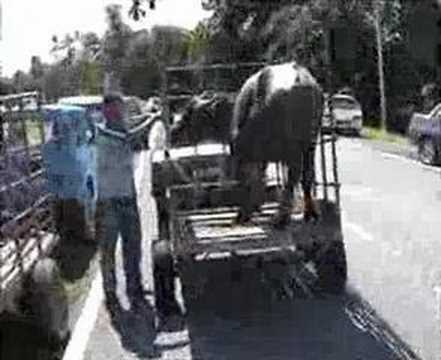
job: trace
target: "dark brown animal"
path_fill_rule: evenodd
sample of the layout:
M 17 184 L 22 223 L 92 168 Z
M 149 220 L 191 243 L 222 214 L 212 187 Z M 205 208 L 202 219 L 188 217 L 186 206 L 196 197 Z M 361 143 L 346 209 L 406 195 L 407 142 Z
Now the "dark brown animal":
M 288 167 L 288 180 L 283 194 L 281 210 L 276 219 L 276 225 L 285 225 L 289 219 L 294 199 L 294 188 L 302 177 L 305 207 L 304 214 L 306 219 L 318 216 L 311 192 L 315 176 L 314 169 L 315 140 L 317 136 L 323 109 L 323 96 L 322 89 L 308 70 L 293 62 L 278 65 L 268 66 L 251 76 L 243 85 L 236 99 L 231 126 L 231 135 L 234 155 L 237 162 L 237 175 L 243 186 L 245 195 L 238 218 L 239 222 L 247 221 L 260 204 L 263 187 L 262 181 L 266 163 L 271 162 L 280 162 Z
M 171 140 L 172 146 L 189 146 L 204 142 L 210 141 L 224 143 L 229 141 L 229 126 L 232 114 L 234 103 L 231 95 L 219 92 L 206 92 L 193 97 L 185 107 L 181 113 L 178 121 L 171 126 Z

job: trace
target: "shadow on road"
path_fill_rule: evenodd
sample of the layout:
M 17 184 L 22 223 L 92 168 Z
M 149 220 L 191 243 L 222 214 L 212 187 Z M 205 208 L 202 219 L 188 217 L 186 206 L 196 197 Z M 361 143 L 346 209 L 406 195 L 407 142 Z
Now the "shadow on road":
M 53 342 L 37 324 L 32 319 L 12 313 L 4 312 L 0 315 L 0 359 L 15 360 L 37 360 L 41 359 L 50 360 L 61 360 L 63 348 L 65 344 L 57 343 Z
M 340 296 L 325 296 L 308 298 L 299 291 L 295 291 L 294 298 L 278 299 L 271 283 L 262 281 L 262 273 L 251 267 L 243 267 L 238 277 L 237 267 L 234 272 L 229 261 L 199 263 L 191 276 L 182 281 L 184 300 L 188 312 L 187 323 L 191 345 L 192 359 L 215 360 L 253 359 L 302 360 L 331 359 L 347 360 L 364 359 L 413 359 L 417 358 L 378 317 L 359 296 L 348 292 Z M 198 282 L 204 289 L 197 298 L 191 298 L 188 288 L 190 283 L 193 287 Z
M 108 305 L 109 313 L 111 317 L 112 325 L 118 334 L 122 345 L 126 350 L 141 358 L 150 358 L 156 356 L 153 344 L 156 334 L 154 320 L 154 314 L 153 309 L 149 302 L 145 300 L 136 311 L 124 309 L 121 305 L 117 304 Z

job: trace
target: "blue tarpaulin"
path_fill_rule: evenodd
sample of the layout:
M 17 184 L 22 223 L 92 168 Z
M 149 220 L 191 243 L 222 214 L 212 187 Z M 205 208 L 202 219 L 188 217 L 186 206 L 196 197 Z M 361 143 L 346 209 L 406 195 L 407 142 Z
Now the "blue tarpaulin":
M 50 105 L 44 107 L 43 112 L 44 112 L 46 140 L 42 150 L 44 163 L 48 182 L 48 190 L 63 199 L 78 199 L 83 201 L 87 201 L 95 197 L 96 181 L 96 160 L 95 147 L 93 141 L 93 128 L 88 117 L 85 109 L 76 106 L 62 105 Z

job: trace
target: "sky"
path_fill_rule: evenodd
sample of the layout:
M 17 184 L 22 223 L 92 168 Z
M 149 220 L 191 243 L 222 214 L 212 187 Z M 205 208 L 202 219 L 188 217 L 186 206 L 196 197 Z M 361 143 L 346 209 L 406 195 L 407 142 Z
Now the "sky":
M 32 55 L 37 55 L 47 62 L 53 61 L 49 53 L 52 36 L 56 35 L 61 38 L 67 33 L 72 33 L 76 30 L 82 32 L 93 31 L 100 35 L 104 33 L 106 27 L 104 7 L 110 3 L 122 4 L 126 22 L 135 30 L 146 28 L 150 28 L 154 25 L 175 25 L 190 29 L 194 27 L 198 21 L 208 16 L 210 14 L 202 9 L 200 0 L 157 0 L 156 10 L 147 12 L 147 17 L 138 22 L 128 19 L 127 13 L 131 5 L 131 0 L 0 0 L 2 11 L 2 40 L 0 40 L 0 60 L 2 64 L 4 76 L 11 76 L 18 69 L 28 71 L 30 67 L 30 59 Z

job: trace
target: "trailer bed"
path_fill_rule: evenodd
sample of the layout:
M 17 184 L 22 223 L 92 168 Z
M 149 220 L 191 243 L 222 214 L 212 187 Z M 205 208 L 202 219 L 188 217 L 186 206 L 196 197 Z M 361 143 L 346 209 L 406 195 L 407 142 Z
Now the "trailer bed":
M 176 212 L 174 230 L 174 249 L 177 255 L 200 257 L 218 256 L 222 254 L 248 255 L 270 253 L 285 251 L 294 252 L 298 250 L 312 247 L 314 243 L 323 243 L 341 240 L 341 226 L 337 207 L 332 202 L 318 201 L 321 212 L 320 220 L 305 222 L 301 212 L 294 212 L 291 217 L 291 223 L 283 230 L 276 229 L 271 224 L 271 220 L 278 207 L 278 203 L 267 203 L 262 206 L 260 212 L 254 214 L 249 225 L 239 225 L 234 223 L 239 207 L 225 207 Z

